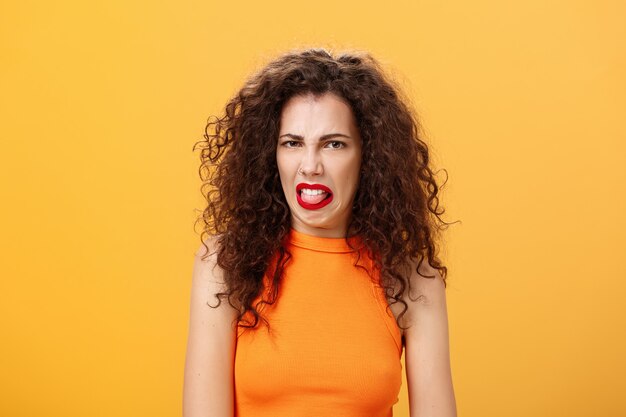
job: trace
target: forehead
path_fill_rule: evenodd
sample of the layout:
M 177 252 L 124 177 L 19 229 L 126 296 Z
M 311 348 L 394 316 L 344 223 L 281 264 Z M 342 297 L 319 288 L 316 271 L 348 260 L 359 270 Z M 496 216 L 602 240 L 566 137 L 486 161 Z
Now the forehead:
M 285 103 L 281 112 L 280 125 L 280 130 L 281 134 L 287 133 L 298 134 L 314 134 L 329 130 L 335 130 L 341 133 L 356 135 L 358 131 L 355 118 L 351 108 L 343 99 L 332 93 L 327 93 L 321 96 L 315 96 L 311 94 L 294 96 Z

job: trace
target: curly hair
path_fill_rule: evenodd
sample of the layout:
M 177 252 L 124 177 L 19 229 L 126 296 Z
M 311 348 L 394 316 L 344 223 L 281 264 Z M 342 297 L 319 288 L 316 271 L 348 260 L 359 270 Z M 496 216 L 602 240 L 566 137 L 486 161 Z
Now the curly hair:
M 281 186 L 276 158 L 277 141 L 282 107 L 292 97 L 299 95 L 332 93 L 342 98 L 351 106 L 362 138 L 362 160 L 359 186 L 354 199 L 353 213 L 345 236 L 360 236 L 388 298 L 404 305 L 397 320 L 398 326 L 409 305 L 401 298 L 408 284 L 410 294 L 411 283 L 405 269 L 409 259 L 417 262 L 416 270 L 422 277 L 435 278 L 419 271 L 424 258 L 441 276 L 446 287 L 447 269 L 437 257 L 438 236 L 449 224 L 441 219 L 444 209 L 440 207 L 438 193 L 440 189 L 429 163 L 429 149 L 421 137 L 418 120 L 392 80 L 386 76 L 379 63 L 369 53 L 356 51 L 334 54 L 324 49 L 307 49 L 289 52 L 275 59 L 251 77 L 226 105 L 222 117 L 210 116 L 202 140 L 196 143 L 201 149 L 199 174 L 202 180 L 201 193 L 208 203 L 198 220 L 203 222 L 202 241 L 208 252 L 205 236 L 216 237 L 217 265 L 223 269 L 226 291 L 215 294 L 219 306 L 224 297 L 240 312 L 235 322 L 244 327 L 255 328 L 261 318 L 269 328 L 267 320 L 260 314 L 262 304 L 273 304 L 278 296 L 284 266 L 291 256 L 284 243 L 290 229 L 290 211 Z M 272 277 L 267 299 L 254 302 L 265 288 L 264 277 Z

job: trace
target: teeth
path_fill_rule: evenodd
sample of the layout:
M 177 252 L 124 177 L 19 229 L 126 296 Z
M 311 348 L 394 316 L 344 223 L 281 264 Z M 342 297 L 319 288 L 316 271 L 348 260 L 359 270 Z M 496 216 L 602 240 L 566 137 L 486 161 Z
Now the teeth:
M 316 190 L 310 189 L 303 189 L 301 190 L 303 194 L 312 195 L 319 195 L 323 193 L 324 193 L 324 191 L 319 189 L 314 189 Z

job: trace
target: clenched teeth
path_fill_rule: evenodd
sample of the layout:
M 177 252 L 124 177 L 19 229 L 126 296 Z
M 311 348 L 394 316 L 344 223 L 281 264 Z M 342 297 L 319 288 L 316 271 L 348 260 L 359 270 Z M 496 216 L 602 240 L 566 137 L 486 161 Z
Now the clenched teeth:
M 304 188 L 300 191 L 304 194 L 311 195 L 319 195 L 324 193 L 326 192 L 320 189 L 308 189 Z

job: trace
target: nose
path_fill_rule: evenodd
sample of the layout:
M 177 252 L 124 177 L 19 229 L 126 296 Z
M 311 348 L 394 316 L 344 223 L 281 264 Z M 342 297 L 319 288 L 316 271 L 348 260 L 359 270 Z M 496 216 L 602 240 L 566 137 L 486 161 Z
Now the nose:
M 307 149 L 303 154 L 300 166 L 298 170 L 300 174 L 306 177 L 316 175 L 323 175 L 323 165 L 319 154 L 316 149 Z

